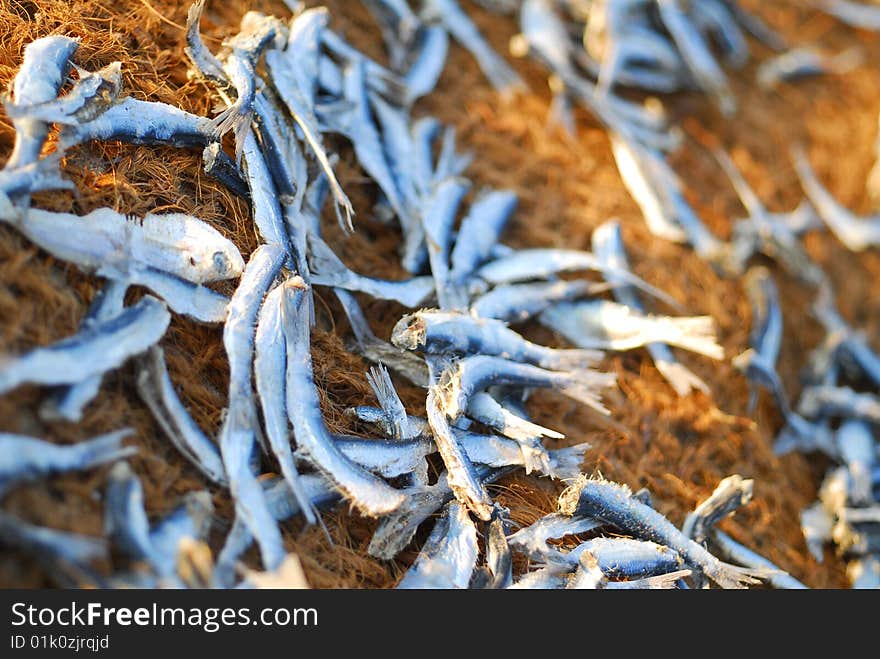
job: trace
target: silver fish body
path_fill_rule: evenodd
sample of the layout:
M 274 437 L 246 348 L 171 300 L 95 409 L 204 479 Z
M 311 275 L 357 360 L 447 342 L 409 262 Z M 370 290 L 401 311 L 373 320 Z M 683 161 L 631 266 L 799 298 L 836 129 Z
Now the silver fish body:
M 584 514 L 593 516 L 632 534 L 638 538 L 653 541 L 676 552 L 688 565 L 700 571 L 724 588 L 743 588 L 756 583 L 763 572 L 726 564 L 710 554 L 706 549 L 683 534 L 658 512 L 634 499 L 628 488 L 608 481 L 587 479 L 583 477 L 559 497 L 560 512 L 567 514 Z
M 5 392 L 25 383 L 52 385 L 74 384 L 117 367 L 131 357 L 148 349 L 162 338 L 170 322 L 170 315 L 163 303 L 150 296 L 145 296 L 135 304 L 109 320 L 99 322 L 84 328 L 77 334 L 45 347 L 37 348 L 21 356 L 6 359 L 0 362 L 0 392 Z
M 476 528 L 470 519 L 467 508 L 453 501 L 448 506 L 432 531 L 414 564 L 398 584 L 397 588 L 403 589 L 450 588 L 467 588 L 476 565 L 478 553 Z
M 501 322 L 490 318 L 478 319 L 464 313 L 448 311 L 424 309 L 401 318 L 392 330 L 391 341 L 400 348 L 425 352 L 431 354 L 446 354 L 451 353 L 502 356 L 509 360 L 533 364 L 549 370 L 572 370 L 594 366 L 603 356 L 598 351 L 553 349 L 530 342 Z
M 121 441 L 133 433 L 131 429 L 124 429 L 69 445 L 60 445 L 30 437 L 0 432 L 0 497 L 18 483 L 31 481 L 52 474 L 90 469 L 100 465 L 123 459 L 136 453 L 135 447 L 124 447 Z
M 83 409 L 97 394 L 103 378 L 102 374 L 96 374 L 76 384 L 58 387 L 39 408 L 41 417 L 48 420 L 57 420 L 80 421 Z M 91 325 L 98 321 L 107 320 L 123 311 L 125 294 L 128 288 L 126 284 L 110 280 L 96 295 L 83 321 L 82 325 Z
M 679 363 L 667 345 L 662 343 L 649 343 L 646 347 L 653 360 L 656 367 L 680 396 L 687 395 L 693 388 L 708 393 L 708 387 L 702 380 L 683 365 Z M 616 222 L 607 222 L 594 229 L 592 236 L 592 250 L 601 261 L 616 269 L 628 269 L 628 264 L 620 230 L 620 225 Z M 614 286 L 613 295 L 619 302 L 639 311 L 644 310 L 635 290 L 628 285 Z M 606 273 L 605 278 L 611 282 L 615 282 L 613 273 Z
M 209 439 L 192 418 L 177 394 L 168 372 L 163 350 L 157 346 L 152 348 L 140 361 L 136 384 L 139 393 L 165 435 L 184 457 L 213 483 L 223 486 L 229 486 L 219 449 L 215 443 Z
M 294 277 L 286 282 L 282 314 L 287 350 L 286 396 L 288 417 L 293 427 L 298 446 L 307 454 L 310 461 L 365 515 L 376 516 L 387 514 L 400 506 L 404 499 L 403 494 L 347 458 L 336 446 L 323 421 L 317 389 L 314 381 L 310 351 L 308 307 L 305 303 L 305 286 L 301 279 Z

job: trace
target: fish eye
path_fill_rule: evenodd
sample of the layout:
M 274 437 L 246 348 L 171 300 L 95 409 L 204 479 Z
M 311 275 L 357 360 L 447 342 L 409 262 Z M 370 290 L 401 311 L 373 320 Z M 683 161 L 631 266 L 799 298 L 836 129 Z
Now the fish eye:
M 193 257 L 191 255 L 189 261 L 192 266 L 196 266 L 197 263 L 195 258 Z
M 226 256 L 223 252 L 218 251 L 213 254 L 213 261 L 216 269 L 220 272 L 226 272 L 229 268 L 229 262 Z

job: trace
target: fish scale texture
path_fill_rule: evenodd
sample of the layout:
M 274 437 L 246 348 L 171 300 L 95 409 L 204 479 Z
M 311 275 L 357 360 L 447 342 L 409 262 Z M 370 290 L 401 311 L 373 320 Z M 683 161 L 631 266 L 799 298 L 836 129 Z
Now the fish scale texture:
M 676 524 L 726 476 L 734 472 L 755 479 L 754 500 L 721 528 L 811 587 L 846 587 L 843 564 L 828 551 L 821 566 L 808 555 L 799 526 L 799 512 L 813 501 L 824 467 L 798 454 L 775 458 L 770 444 L 782 421 L 770 400 L 762 395 L 754 424 L 747 416 L 748 385 L 727 361 L 718 363 L 679 353 L 680 359 L 708 384 L 713 396 L 676 397 L 643 351 L 608 356 L 599 367 L 617 373 L 621 391 L 606 397 L 614 425 L 556 394 L 538 392 L 528 406 L 535 422 L 566 433 L 566 440 L 547 440 L 549 449 L 589 440 L 584 471 L 651 491 L 658 509 Z M 752 312 L 740 281 L 721 279 L 689 249 L 652 238 L 617 173 L 606 132 L 585 113 L 577 110 L 578 134 L 572 139 L 546 124 L 551 99 L 543 69 L 529 60 L 510 60 L 531 90 L 512 104 L 500 100 L 466 51 L 454 45 L 436 91 L 416 105 L 415 114 L 430 113 L 457 127 L 459 145 L 476 155 L 466 174 L 475 182 L 470 197 L 483 186 L 513 189 L 521 201 L 504 239 L 515 247 L 546 246 L 589 249 L 591 231 L 610 217 L 619 217 L 634 272 L 675 297 L 690 313 L 712 315 L 728 358 L 746 349 Z M 738 166 L 772 210 L 794 207 L 801 195 L 787 155 L 793 142 L 808 144 L 816 172 L 845 206 L 860 212 L 871 210 L 862 185 L 873 162 L 878 90 L 876 69 L 861 67 L 841 77 L 828 77 L 762 93 L 754 85 L 755 62 L 729 76 L 741 109 L 734 120 L 724 120 L 701 95 L 680 95 L 667 103 L 695 141 L 715 139 L 729 149 Z M 203 83 L 189 79 L 183 52 L 187 1 L 119 0 L 113 3 L 32 1 L 0 3 L 0 84 L 4 89 L 16 72 L 26 43 L 51 33 L 82 37 L 74 62 L 92 69 L 122 60 L 124 94 L 173 104 L 197 114 L 212 115 L 217 101 Z M 199 151 L 94 143 L 72 149 L 64 160 L 64 171 L 81 193 L 37 193 L 33 202 L 41 208 L 83 214 L 103 205 L 140 216 L 149 211 L 194 213 L 233 241 L 246 259 L 259 243 L 245 203 L 202 174 Z M 129 461 L 143 484 L 148 515 L 167 515 L 184 494 L 207 484 L 169 444 L 137 395 L 130 365 L 108 376 L 80 425 L 39 420 L 40 389 L 25 386 L 0 398 L 0 431 L 27 433 L 65 444 L 126 425 L 134 428 L 138 454 Z M 46 255 L 14 231 L 0 225 L 0 353 L 16 353 L 73 334 L 100 282 Z M 375 523 L 339 507 L 324 515 L 332 545 L 319 528 L 303 529 L 300 520 L 281 524 L 286 546 L 299 555 L 309 583 L 316 587 L 390 587 L 412 563 L 430 528 L 423 528 L 409 548 L 389 563 L 370 558 L 366 550 Z M 364 374 L 370 365 L 346 349 L 352 338 L 344 314 L 328 290 L 318 288 L 312 351 L 325 421 L 334 432 L 369 432 L 342 413 L 345 407 L 374 401 Z M 219 327 L 203 326 L 176 315 L 162 344 L 178 394 L 207 433 L 219 430 L 229 374 Z M 399 234 L 370 217 L 376 192 L 359 169 L 352 151 L 340 142 L 327 144 L 342 157 L 335 170 L 356 211 L 354 236 L 344 237 L 329 206 L 322 225 L 331 246 L 353 270 L 385 278 L 405 277 L 395 253 Z M 105 486 L 106 468 L 19 487 L 2 501 L 3 509 L 34 523 L 89 534 L 101 533 L 102 507 L 92 494 Z M 851 254 L 824 236 L 810 235 L 805 249 L 831 275 L 845 319 L 880 337 L 880 253 Z M 726 238 L 743 209 L 710 154 L 690 141 L 672 162 L 686 184 L 688 199 L 712 230 Z M 821 328 L 807 314 L 811 293 L 774 266 L 787 323 L 779 370 L 792 396 L 797 396 L 800 357 L 821 339 Z M 852 44 L 854 31 L 786 2 L 763 3 L 744 2 L 795 43 L 817 39 L 835 51 Z M 488 487 L 523 525 L 554 509 L 562 484 L 517 474 Z M 358 1 L 327 0 L 333 27 L 366 53 L 384 62 L 380 33 Z M 209 2 L 201 27 L 210 49 L 235 32 L 247 8 L 288 16 L 283 1 Z M 24 555 L 0 547 L 0 586 L 50 586 L 39 566 Z M 515 22 L 462 2 L 497 51 L 505 56 Z M 386 338 L 404 310 L 393 304 L 362 299 L 376 335 Z M 421 410 L 425 394 L 395 377 L 403 401 L 411 411 Z M 210 487 L 218 517 L 232 519 L 233 509 L 227 493 Z M 879 61 L 880 37 L 858 33 L 868 63 Z M 0 155 L 11 153 L 12 124 L 0 110 Z M 537 326 L 525 328 L 529 338 L 562 348 L 562 339 Z M 219 528 L 209 540 L 215 553 L 224 541 Z M 515 571 L 525 569 L 523 556 L 515 556 Z M 755 45 L 756 61 L 770 53 Z M 230 295 L 232 283 L 217 288 Z M 247 560 L 257 566 L 254 549 Z

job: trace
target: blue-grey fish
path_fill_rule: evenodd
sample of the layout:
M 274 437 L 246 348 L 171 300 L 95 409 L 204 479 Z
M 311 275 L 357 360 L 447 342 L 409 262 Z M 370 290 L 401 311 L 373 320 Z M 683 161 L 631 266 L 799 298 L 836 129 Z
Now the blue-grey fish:
M 154 145 L 167 145 L 179 147 L 203 147 L 218 140 L 217 125 L 209 118 L 187 112 L 169 104 L 139 100 L 132 97 L 126 97 L 91 121 L 63 127 L 59 136 L 59 149 L 66 150 L 78 144 L 93 140 L 109 141 L 114 140 L 135 144 Z
M 827 415 L 862 419 L 874 424 L 880 424 L 880 397 L 870 393 L 859 393 L 848 387 L 822 386 L 809 386 L 802 391 L 798 404 L 798 411 L 809 417 L 817 417 Z
M 5 208 L 12 205 L 12 199 L 18 199 L 23 195 L 46 190 L 75 190 L 76 186 L 70 181 L 61 177 L 61 161 L 64 154 L 58 150 L 34 162 L 14 168 L 8 168 L 0 169 L 0 204 Z M 0 210 L 0 214 L 10 216 L 14 215 L 14 210 Z
M 308 238 L 309 251 L 309 262 L 313 283 L 366 293 L 376 298 L 396 301 L 407 307 L 417 307 L 425 301 L 434 290 L 434 283 L 431 277 L 423 276 L 397 281 L 379 279 L 356 273 L 347 267 L 324 241 L 316 235 L 310 234 Z
M 241 555 L 246 551 L 253 541 L 253 536 L 237 514 L 227 535 L 222 550 L 218 553 L 213 574 L 213 581 L 219 587 L 232 587 L 234 583 L 236 563 Z M 270 512 L 277 521 L 284 521 L 302 513 L 297 498 L 284 478 L 266 479 L 261 483 Z M 310 507 L 316 509 L 337 502 L 341 496 L 327 480 L 318 474 L 301 474 L 301 482 L 310 502 Z
M 551 388 L 604 414 L 608 414 L 608 410 L 600 402 L 600 390 L 614 385 L 617 375 L 583 368 L 565 372 L 551 371 L 527 364 L 522 364 L 499 357 L 476 355 L 458 360 L 442 372 L 437 390 L 443 412 L 454 421 L 466 411 L 469 397 L 491 385 L 511 385 L 525 387 Z
M 255 335 L 254 379 L 260 402 L 266 435 L 273 453 L 278 461 L 282 474 L 297 497 L 304 516 L 308 523 L 315 523 L 317 518 L 308 498 L 300 483 L 300 475 L 295 464 L 291 447 L 286 406 L 286 378 L 287 352 L 282 319 L 282 306 L 285 294 L 283 286 L 276 286 L 266 297 L 260 310 Z
M 451 268 L 448 281 L 454 286 L 463 287 L 476 269 L 490 258 L 492 245 L 496 244 L 518 203 L 518 198 L 514 192 L 507 190 L 488 190 L 479 195 L 471 205 L 469 211 L 462 219 L 451 255 Z
M 227 78 L 222 63 L 216 57 L 205 45 L 201 38 L 200 29 L 200 22 L 206 0 L 195 0 L 188 11 L 187 24 L 186 46 L 184 46 L 184 51 L 198 72 L 216 84 L 226 84 Z
M 391 438 L 397 440 L 413 438 L 419 434 L 420 429 L 417 424 L 412 423 L 408 414 L 395 388 L 390 375 L 384 365 L 381 364 L 377 367 L 372 367 L 366 374 L 367 379 L 379 403 L 386 416 L 386 423 L 391 431 Z
M 168 372 L 163 349 L 155 345 L 140 361 L 136 382 L 137 390 L 165 435 L 184 457 L 213 483 L 226 487 L 228 483 L 219 449 L 215 443 L 208 437 L 191 417 L 187 409 L 178 396 Z
M 214 510 L 210 493 L 205 490 L 186 492 L 180 505 L 151 529 L 150 538 L 157 563 L 155 569 L 158 574 L 179 579 L 180 563 L 187 553 L 188 548 L 193 543 L 206 541 L 210 529 Z
M 575 280 L 571 281 L 560 280 L 556 281 L 499 285 L 472 300 L 470 310 L 473 315 L 483 318 L 491 318 L 512 323 L 524 322 L 559 302 L 574 300 L 608 290 L 609 284 L 592 282 L 585 280 Z
M 318 161 L 331 188 L 336 205 L 338 220 L 345 230 L 353 230 L 352 218 L 354 211 L 350 201 L 342 189 L 335 176 L 322 140 L 313 104 L 314 89 L 302 89 L 310 83 L 313 86 L 317 84 L 317 70 L 314 71 L 314 78 L 305 81 L 295 73 L 299 62 L 290 55 L 299 51 L 296 47 L 292 50 L 290 42 L 286 51 L 270 50 L 266 55 L 266 61 L 271 81 L 303 135 L 306 142 Z M 309 35 L 304 37 L 310 45 L 308 49 L 317 49 L 318 34 L 327 24 L 326 10 L 321 11 L 311 10 L 300 14 L 295 21 L 296 26 L 306 21 L 312 23 L 311 28 L 296 32 L 291 29 L 291 43 L 296 35 Z
M 591 446 L 586 442 L 567 447 L 548 451 L 536 440 L 537 449 L 530 450 L 526 442 L 519 442 L 495 435 L 487 435 L 453 428 L 453 433 L 467 456 L 472 463 L 494 467 L 523 466 L 527 473 L 535 472 L 540 475 L 563 480 L 574 478 L 580 475 L 585 453 Z
M 841 205 L 820 182 L 810 164 L 806 154 L 800 146 L 792 150 L 795 167 L 805 191 L 821 218 L 832 232 L 849 250 L 859 252 L 871 246 L 880 244 L 880 217 L 859 218 Z
M 847 574 L 854 589 L 868 589 L 875 590 L 880 589 L 880 558 L 877 554 L 857 558 L 847 564 Z
M 686 518 L 681 530 L 688 537 L 699 543 L 703 543 L 714 526 L 725 517 L 749 502 L 752 497 L 753 479 L 745 479 L 735 474 L 720 481 L 718 485 L 710 496 L 699 504 Z
M 765 61 L 757 68 L 756 78 L 760 86 L 766 90 L 775 88 L 783 82 L 797 81 L 806 77 L 828 74 L 843 74 L 852 70 L 861 64 L 863 60 L 863 54 L 857 49 L 849 49 L 832 56 L 826 55 L 812 47 L 800 47 L 792 49 Z
M 414 100 L 426 95 L 433 91 L 444 69 L 449 45 L 448 33 L 442 26 L 434 25 L 423 25 L 417 33 L 413 47 L 417 51 L 404 75 L 404 80 L 409 91 L 410 97 Z
M 475 568 L 478 555 L 477 530 L 470 518 L 467 508 L 455 502 L 448 504 L 444 514 L 440 517 L 413 565 L 404 575 L 396 587 L 401 589 L 458 588 L 467 588 Z
M 834 295 L 830 283 L 826 280 L 819 288 L 812 309 L 813 313 L 826 330 L 826 338 L 820 361 L 815 367 L 818 372 L 825 375 L 834 371 L 834 366 L 829 360 L 836 362 L 841 357 L 858 367 L 862 375 L 871 380 L 876 386 L 880 386 L 880 355 L 869 346 L 865 334 L 855 330 L 846 323 L 835 306 Z M 834 384 L 826 377 L 814 379 L 818 383 Z
M 564 302 L 544 311 L 540 316 L 541 323 L 559 333 L 574 344 L 585 349 L 616 350 L 629 350 L 659 342 L 685 349 L 720 361 L 724 356 L 723 348 L 717 342 L 713 321 L 710 316 L 676 317 L 640 313 L 631 307 L 605 300 L 592 300 L 572 303 Z
M 517 55 L 533 54 L 553 72 L 550 85 L 555 89 L 572 95 L 604 124 L 620 134 L 625 135 L 636 142 L 664 150 L 669 150 L 677 146 L 680 139 L 676 132 L 669 130 L 664 114 L 610 94 L 601 95 L 597 92 L 595 84 L 582 75 L 576 63 L 576 56 L 568 28 L 563 18 L 557 14 L 555 4 L 550 0 L 525 0 L 520 11 L 519 23 L 522 34 L 511 41 L 511 51 Z
M 687 6 L 679 0 L 657 0 L 656 6 L 659 11 L 659 18 L 674 40 L 684 61 L 702 89 L 715 100 L 723 114 L 730 116 L 735 112 L 736 104 L 734 95 L 724 74 L 705 40 L 688 14 Z
M 383 37 L 391 65 L 394 70 L 400 70 L 420 26 L 421 22 L 405 0 L 366 0 L 362 2 L 378 24 Z
M 835 441 L 842 461 L 849 471 L 849 477 L 851 481 L 850 496 L 850 502 L 854 505 L 870 505 L 873 501 L 872 488 L 872 469 L 878 462 L 878 457 L 875 440 L 870 427 L 865 421 L 857 419 L 848 419 L 841 424 L 835 434 Z
M 434 354 L 493 355 L 514 361 L 533 364 L 549 370 L 568 371 L 595 366 L 602 359 L 602 354 L 596 351 L 575 349 L 571 350 L 550 348 L 530 342 L 507 326 L 504 322 L 489 318 L 475 318 L 466 313 L 428 309 L 423 309 L 414 313 L 403 316 L 392 330 L 391 342 L 400 348 Z
M 776 402 L 788 425 L 798 434 L 804 436 L 811 434 L 812 430 L 809 423 L 791 410 L 784 386 L 776 371 L 776 364 L 781 346 L 782 334 L 782 314 L 776 286 L 766 269 L 755 269 L 748 272 L 746 278 L 746 289 L 752 302 L 754 319 L 750 342 L 753 346 L 733 359 L 732 364 L 745 374 L 753 384 L 768 388 L 773 395 Z M 749 409 L 753 410 L 757 399 L 757 392 L 753 389 L 749 402 Z
M 71 58 L 79 43 L 79 39 L 58 35 L 39 38 L 25 46 L 23 61 L 13 81 L 12 94 L 15 103 L 22 106 L 29 106 L 51 101 L 55 99 L 66 78 Z M 25 116 L 13 121 L 15 132 L 15 140 L 12 151 L 5 165 L 5 169 L 14 169 L 37 161 L 49 131 L 49 126 L 43 121 Z
M 532 560 L 542 562 L 548 562 L 548 556 L 557 551 L 548 544 L 549 540 L 586 533 L 601 527 L 604 523 L 592 517 L 577 515 L 566 515 L 559 513 L 551 513 L 540 518 L 530 525 L 522 528 L 515 533 L 508 537 L 509 544 Z
M 223 341 L 229 362 L 229 400 L 224 421 L 219 434 L 219 443 L 224 466 L 237 512 L 259 543 L 264 567 L 274 570 L 286 556 L 280 532 L 268 509 L 263 492 L 251 468 L 250 461 L 255 445 L 258 425 L 251 378 L 254 349 L 254 329 L 263 297 L 277 276 L 286 259 L 287 253 L 278 245 L 261 245 L 251 256 L 229 305 L 228 316 L 223 333 Z
M 146 296 L 114 317 L 82 328 L 77 334 L 47 346 L 36 348 L 24 355 L 0 359 L 0 394 L 26 383 L 49 385 L 75 384 L 95 375 L 104 373 L 119 366 L 131 357 L 145 351 L 161 339 L 170 323 L 170 315 L 163 303 L 152 296 Z
M 277 190 L 271 175 L 264 156 L 253 130 L 249 127 L 242 135 L 242 154 L 247 185 L 250 191 L 252 216 L 260 236 L 266 243 L 280 246 L 290 251 L 290 237 L 285 226 Z
M 805 585 L 787 573 L 781 570 L 774 564 L 760 555 L 737 542 L 725 533 L 716 529 L 711 532 L 712 543 L 726 560 L 749 568 L 765 570 L 767 583 L 777 589 L 807 589 Z
M 425 22 L 440 22 L 461 45 L 471 52 L 485 75 L 492 85 L 503 94 L 509 94 L 526 88 L 525 84 L 515 71 L 494 51 L 471 20 L 455 0 L 427 0 L 422 8 L 421 17 Z
M 40 103 L 23 105 L 19 102 L 7 103 L 5 107 L 8 116 L 14 120 L 26 117 L 47 123 L 70 124 L 87 122 L 98 116 L 115 102 L 121 90 L 121 62 L 114 62 L 94 72 L 76 67 L 80 77 L 67 94 L 57 98 Z
M 30 240 L 57 258 L 68 261 L 89 272 L 124 273 L 128 267 L 151 267 L 197 284 L 234 278 L 241 274 L 244 262 L 236 246 L 210 225 L 192 216 L 180 213 L 157 214 L 149 213 L 142 218 L 124 215 L 109 208 L 99 208 L 83 216 L 31 208 L 21 217 L 0 217 L 0 221 L 10 222 Z
M 92 575 L 91 564 L 96 561 L 103 561 L 109 559 L 109 547 L 106 539 L 53 529 L 28 523 L 4 511 L 0 511 L 0 544 L 15 548 L 39 560 L 44 566 L 46 570 L 58 579 L 64 588 L 81 587 Z
M 543 427 L 528 420 L 510 410 L 499 402 L 489 392 L 479 392 L 469 398 L 466 414 L 471 418 L 493 429 L 506 437 L 516 440 L 529 440 L 540 437 L 548 437 L 556 439 L 565 438 L 562 433 Z
M 470 186 L 470 182 L 460 178 L 447 178 L 437 184 L 430 198 L 425 201 L 425 207 L 421 215 L 421 219 L 426 240 L 431 271 L 439 306 L 443 309 L 460 308 L 467 302 L 449 285 L 450 269 L 449 260 L 453 229 L 458 209 Z
M 813 4 L 823 11 L 837 18 L 848 25 L 866 30 L 880 31 L 880 8 L 869 3 L 859 2 L 852 0 L 812 0 Z
M 435 444 L 427 437 L 418 437 L 404 440 L 390 441 L 384 438 L 376 439 L 335 435 L 333 441 L 336 448 L 349 460 L 369 471 L 388 479 L 411 474 L 418 482 L 427 483 L 427 465 L 425 457 L 436 452 Z M 308 464 L 308 453 L 299 451 L 297 456 Z
M 153 267 L 138 264 L 125 263 L 117 265 L 107 264 L 101 266 L 99 273 L 111 280 L 115 280 L 126 284 L 142 286 L 150 290 L 163 299 L 170 309 L 176 313 L 190 317 L 202 323 L 222 323 L 226 320 L 229 298 L 204 285 L 193 283 L 177 276 Z
M 284 282 L 284 299 L 282 303 L 282 318 L 287 350 L 287 365 L 286 388 L 287 410 L 299 448 L 308 456 L 309 461 L 327 477 L 359 511 L 368 516 L 380 516 L 395 510 L 405 499 L 403 494 L 347 458 L 336 446 L 323 421 L 318 393 L 314 380 L 310 347 L 310 335 L 308 307 L 305 301 L 305 285 L 301 278 L 293 277 Z
M 543 590 L 556 589 L 562 589 L 566 587 L 569 581 L 570 572 L 568 566 L 553 564 L 530 571 L 518 579 L 510 588 L 513 589 Z
M 661 514 L 633 498 L 629 489 L 625 486 L 608 481 L 581 477 L 560 496 L 559 505 L 560 512 L 571 515 L 576 514 L 591 515 L 641 539 L 653 541 L 676 552 L 689 566 L 701 572 L 723 588 L 743 588 L 759 582 L 759 578 L 763 576 L 765 571 L 739 567 L 724 563 L 712 555 L 702 546 L 688 538 Z
M 708 385 L 686 367 L 677 361 L 674 355 L 665 343 L 648 343 L 646 347 L 656 367 L 680 397 L 689 394 L 692 388 L 708 393 Z M 609 221 L 596 228 L 592 235 L 592 249 L 600 261 L 615 269 L 628 269 L 629 267 L 621 233 L 620 224 L 615 221 Z M 627 284 L 613 287 L 613 293 L 618 302 L 640 311 L 644 310 L 635 290 Z M 605 278 L 610 282 L 615 282 L 614 273 L 606 273 Z
M 636 143 L 632 139 L 612 132 L 611 137 L 613 154 L 623 181 L 641 210 L 650 231 L 655 235 L 674 242 L 689 242 L 700 257 L 714 263 L 722 257 L 726 246 L 701 221 L 685 198 L 680 180 L 659 151 Z
M 683 579 L 694 574 L 690 569 L 683 569 L 666 574 L 658 575 L 636 579 L 620 581 L 609 581 L 605 586 L 606 589 L 613 590 L 623 590 L 630 589 L 641 590 L 664 589 L 678 589 L 683 588 Z
M 627 538 L 616 538 L 600 537 L 584 541 L 566 553 L 556 550 L 547 554 L 547 562 L 566 564 L 571 571 L 577 568 L 581 555 L 588 551 L 596 560 L 599 568 L 606 577 L 617 578 L 642 578 L 672 572 L 681 568 L 683 563 L 681 556 L 672 548 L 650 541 Z
M 440 376 L 429 362 L 432 383 L 428 390 L 426 405 L 427 417 L 437 448 L 446 467 L 448 484 L 457 499 L 484 521 L 489 521 L 492 513 L 492 501 L 480 480 L 479 474 L 449 424 L 443 384 L 438 382 Z
M 58 420 L 79 421 L 82 417 L 83 408 L 97 395 L 104 374 L 97 374 L 75 384 L 62 386 L 51 392 L 40 408 L 40 416 L 47 420 Z M 128 288 L 127 284 L 110 280 L 96 294 L 82 322 L 83 327 L 112 318 L 123 311 L 125 294 Z
M 150 536 L 150 525 L 144 506 L 144 494 L 141 482 L 126 462 L 119 462 L 114 465 L 109 474 L 104 500 L 104 532 L 116 548 L 134 561 L 142 561 L 154 565 L 157 559 Z
M 800 523 L 807 548 L 810 553 L 817 562 L 822 563 L 824 559 L 824 552 L 823 548 L 826 543 L 830 542 L 834 523 L 833 517 L 825 508 L 820 501 L 803 510 L 800 515 Z
M 561 273 L 588 270 L 603 272 L 602 265 L 592 253 L 584 251 L 546 248 L 519 249 L 510 255 L 493 260 L 480 268 L 477 272 L 477 276 L 494 285 L 548 278 Z M 614 270 L 616 277 L 673 306 L 678 306 L 677 302 L 667 294 L 627 271 Z
M 486 564 L 483 570 L 484 577 L 478 586 L 487 589 L 505 589 L 510 587 L 513 581 L 512 570 L 513 562 L 512 553 L 508 544 L 506 530 L 507 524 L 505 517 L 508 511 L 496 507 L 495 514 L 485 533 L 486 548 L 485 552 Z
M 90 469 L 100 465 L 121 460 L 136 453 L 135 447 L 122 445 L 122 440 L 131 435 L 133 430 L 127 428 L 69 445 L 59 445 L 32 437 L 8 433 L 0 433 L 0 498 L 18 483 L 31 481 L 51 474 Z
M 727 249 L 727 266 L 731 272 L 740 272 L 755 252 L 760 252 L 775 260 L 793 275 L 810 284 L 816 284 L 822 281 L 824 274 L 812 261 L 802 246 L 797 237 L 778 213 L 771 215 L 740 171 L 731 157 L 723 149 L 713 149 L 713 154 L 731 181 L 741 202 L 748 214 L 748 218 L 735 224 L 731 241 Z M 798 206 L 794 213 L 800 211 Z

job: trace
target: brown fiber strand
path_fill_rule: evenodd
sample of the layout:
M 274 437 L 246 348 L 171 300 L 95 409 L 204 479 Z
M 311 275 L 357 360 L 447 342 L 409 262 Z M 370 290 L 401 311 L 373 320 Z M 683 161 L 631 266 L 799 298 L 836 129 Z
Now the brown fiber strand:
M 607 357 L 602 366 L 619 374 L 621 390 L 607 398 L 619 427 L 609 426 L 557 394 L 540 393 L 529 404 L 536 421 L 564 432 L 568 438 L 551 446 L 590 441 L 584 470 L 650 490 L 658 509 L 676 523 L 724 477 L 734 472 L 755 479 L 754 500 L 721 527 L 812 587 L 846 587 L 842 562 L 829 552 L 821 565 L 808 556 L 799 528 L 798 512 L 812 501 L 826 464 L 811 456 L 774 457 L 770 443 L 782 420 L 763 394 L 754 423 L 747 419 L 748 383 L 726 362 L 716 363 L 679 352 L 681 359 L 709 384 L 713 395 L 677 399 L 642 351 Z M 713 315 L 728 359 L 747 347 L 751 312 L 739 282 L 721 279 L 688 249 L 652 238 L 616 172 L 606 134 L 587 113 L 577 111 L 578 135 L 570 139 L 547 123 L 550 98 L 543 69 L 528 60 L 513 63 L 532 91 L 511 104 L 499 100 L 467 53 L 454 45 L 437 91 L 416 108 L 457 126 L 460 147 L 477 155 L 467 173 L 477 190 L 484 186 L 510 188 L 518 193 L 521 204 L 505 240 L 517 246 L 589 247 L 591 230 L 610 217 L 619 217 L 635 273 L 668 292 L 690 313 Z M 754 83 L 754 63 L 730 76 L 741 105 L 735 120 L 725 121 L 697 94 L 668 99 L 673 115 L 719 139 L 772 210 L 793 209 L 801 195 L 788 155 L 791 143 L 805 143 L 820 177 L 843 203 L 859 212 L 871 211 L 864 190 L 880 106 L 880 70 L 864 65 L 844 76 L 810 80 L 762 94 Z M 124 63 L 124 93 L 210 115 L 218 102 L 205 85 L 188 77 L 181 29 L 190 2 L 128 0 L 100 1 L 5 0 L 0 3 L 0 87 L 14 77 L 25 45 L 41 35 L 64 34 L 82 38 L 75 62 L 91 69 L 119 59 Z M 93 143 L 70 151 L 63 168 L 80 192 L 35 195 L 36 205 L 80 214 L 104 205 L 138 215 L 157 209 L 193 212 L 234 240 L 246 257 L 258 244 L 247 206 L 203 174 L 197 151 Z M 108 376 L 81 424 L 43 423 L 36 414 L 42 392 L 26 386 L 0 398 L 0 428 L 67 443 L 123 426 L 135 427 L 133 468 L 144 484 L 147 512 L 154 518 L 170 511 L 185 492 L 206 486 L 198 473 L 169 446 L 134 391 L 131 365 Z M 73 334 L 99 282 L 51 258 L 6 227 L 0 227 L 0 353 L 15 353 Z M 325 516 L 329 536 L 296 520 L 283 524 L 287 546 L 299 555 L 311 584 L 317 587 L 390 587 L 414 559 L 429 524 L 394 562 L 372 560 L 365 551 L 376 523 L 340 507 Z M 163 344 L 178 393 L 206 432 L 216 432 L 226 400 L 227 367 L 220 330 L 175 317 Z M 363 374 L 370 365 L 346 349 L 351 337 L 346 318 L 328 290 L 318 290 L 318 324 L 312 337 L 315 374 L 328 424 L 333 431 L 370 432 L 343 416 L 345 406 L 374 402 Z M 391 279 L 405 276 L 394 255 L 398 234 L 370 217 L 375 194 L 347 145 L 338 141 L 340 179 L 356 206 L 356 234 L 343 238 L 329 211 L 324 222 L 330 244 L 354 270 Z M 105 468 L 20 487 L 3 500 L 3 508 L 35 523 L 90 534 L 100 534 Z M 844 317 L 876 338 L 880 329 L 880 254 L 850 255 L 825 232 L 807 236 L 806 249 L 833 277 Z M 674 160 L 696 210 L 711 228 L 725 237 L 742 210 L 727 180 L 707 152 L 693 142 Z M 835 51 L 859 42 L 869 63 L 879 61 L 880 40 L 787 2 L 765 3 L 744 2 L 797 44 L 816 41 Z M 807 313 L 812 294 L 773 267 L 782 290 L 786 329 L 780 371 L 792 395 L 798 394 L 798 369 L 822 333 Z M 490 488 L 520 525 L 552 510 L 562 485 L 516 473 Z M 248 8 L 288 16 L 281 1 L 209 2 L 201 27 L 212 48 L 234 32 Z M 329 0 L 334 27 L 370 56 L 383 60 L 379 31 L 357 1 Z M 0 585 L 29 587 L 51 585 L 41 568 L 22 554 L 0 548 Z M 505 54 L 516 25 L 463 2 L 498 51 Z M 403 310 L 396 305 L 361 299 L 375 332 L 385 339 Z M 226 493 L 211 487 L 217 519 L 210 546 L 218 551 L 233 511 Z M 423 410 L 424 393 L 395 378 L 407 408 L 415 414 Z M 10 122 L 0 113 L 0 154 L 10 153 L 13 135 Z M 561 345 L 553 333 L 529 326 L 527 334 Z M 757 61 L 770 52 L 753 43 Z M 524 570 L 527 563 L 518 555 L 515 569 Z M 256 551 L 246 558 L 256 568 Z

